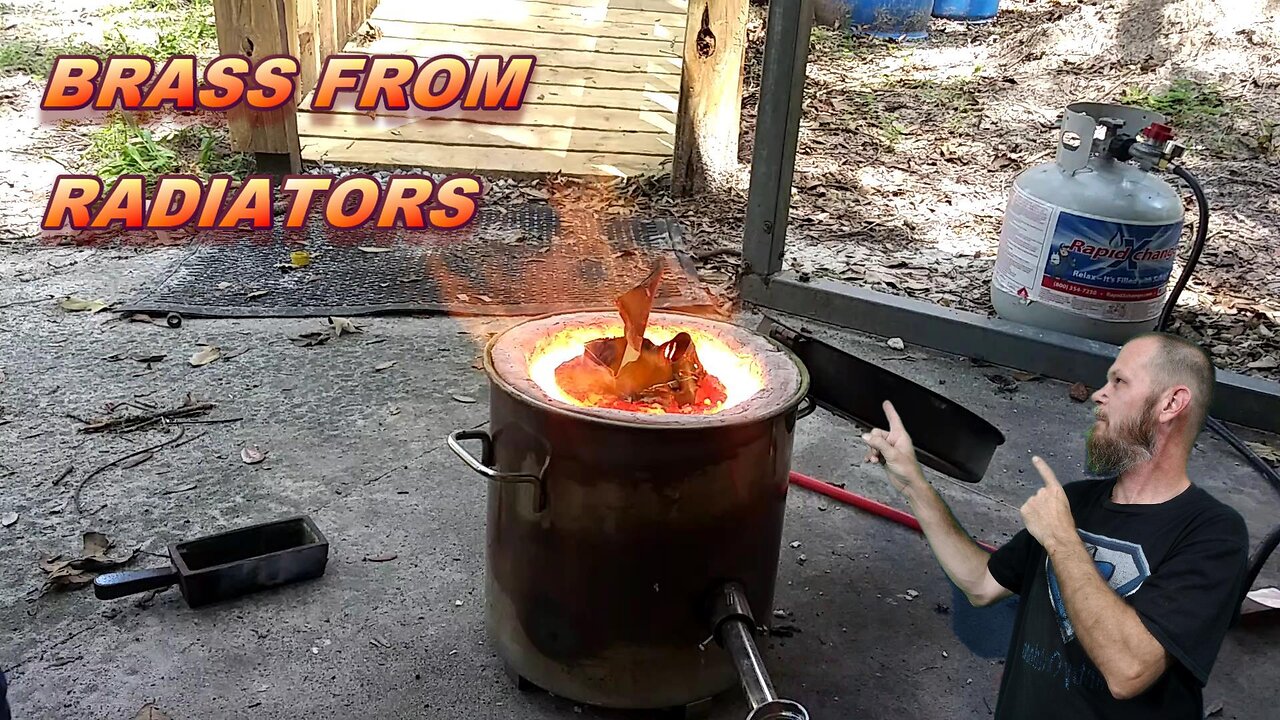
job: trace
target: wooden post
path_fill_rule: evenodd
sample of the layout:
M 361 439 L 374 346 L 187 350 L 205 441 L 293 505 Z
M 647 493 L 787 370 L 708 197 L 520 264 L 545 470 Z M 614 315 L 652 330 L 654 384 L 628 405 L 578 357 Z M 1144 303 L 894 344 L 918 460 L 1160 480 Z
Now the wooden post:
M 674 195 L 686 196 L 701 192 L 722 183 L 738 166 L 741 104 L 747 24 L 750 0 L 688 0 L 688 14 L 684 46 L 681 91 L 676 127 L 672 181 Z
M 249 57 L 251 62 L 272 55 L 289 55 L 297 58 L 296 27 L 291 27 L 290 19 L 296 24 L 297 14 L 286 9 L 286 3 L 296 0 L 214 0 L 215 18 L 221 54 L 241 54 Z M 253 110 L 242 104 L 228 111 L 232 148 L 239 151 L 256 153 L 270 174 L 279 174 L 285 167 L 294 174 L 302 172 L 297 122 L 297 96 L 287 104 L 272 111 Z

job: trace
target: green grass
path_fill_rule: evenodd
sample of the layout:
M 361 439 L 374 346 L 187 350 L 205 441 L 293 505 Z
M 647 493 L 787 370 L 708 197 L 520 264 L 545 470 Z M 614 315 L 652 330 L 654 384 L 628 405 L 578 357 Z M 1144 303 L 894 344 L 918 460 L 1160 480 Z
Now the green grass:
M 1119 100 L 1122 104 L 1139 106 L 1165 115 L 1174 125 L 1191 126 L 1202 126 L 1228 112 L 1229 106 L 1215 86 L 1184 78 L 1174 79 L 1166 88 L 1157 91 L 1150 88 L 1129 88 Z
M 108 54 L 137 54 L 150 57 L 160 63 L 172 55 L 194 55 L 207 59 L 217 54 L 217 39 L 212 0 L 131 0 L 126 4 L 108 9 L 103 19 L 116 25 L 111 31 L 106 32 L 101 46 L 84 45 L 50 47 L 47 42 L 25 38 L 0 40 L 0 73 L 20 73 L 43 79 L 47 78 L 57 55 L 74 54 L 102 56 Z M 13 8 L 0 3 L 0 14 L 9 14 Z M 153 32 L 133 32 L 132 28 L 143 28 Z
M 43 79 L 47 77 L 52 68 L 54 60 L 58 55 L 75 54 L 96 54 L 95 49 L 87 46 L 77 47 L 50 47 L 44 43 L 22 39 L 0 43 L 0 74 L 19 73 Z
M 150 183 L 159 175 L 176 173 L 193 174 L 206 178 L 212 174 L 228 173 L 240 178 L 252 170 L 253 163 L 251 155 L 230 152 L 225 132 L 202 126 L 193 126 L 157 137 L 149 130 L 139 126 L 131 115 L 115 113 L 107 124 L 93 136 L 86 158 L 108 186 L 122 175 L 130 174 L 143 175 Z
M 148 33 L 142 34 L 144 39 L 132 37 L 120 28 L 106 35 L 107 52 L 144 55 L 160 61 L 174 55 L 195 55 L 199 57 L 209 57 L 216 54 L 217 39 L 212 0 L 133 0 L 120 14 L 121 18 L 130 17 L 130 23 L 154 30 L 156 35 L 153 40 Z

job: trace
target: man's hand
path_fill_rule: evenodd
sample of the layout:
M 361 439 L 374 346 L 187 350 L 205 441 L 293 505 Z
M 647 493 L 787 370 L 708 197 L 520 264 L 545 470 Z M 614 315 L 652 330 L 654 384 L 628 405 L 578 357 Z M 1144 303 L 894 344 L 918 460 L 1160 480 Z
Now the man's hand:
M 861 437 L 870 446 L 865 461 L 883 464 L 890 482 L 899 492 L 904 493 L 915 483 L 924 483 L 923 473 L 916 458 L 914 448 L 910 437 L 891 403 L 885 400 L 883 407 L 889 423 L 889 430 L 874 429 Z
M 1043 479 L 1045 485 L 1022 506 L 1021 513 L 1027 530 L 1046 550 L 1051 552 L 1054 546 L 1064 541 L 1079 538 L 1066 494 L 1052 470 L 1043 459 L 1037 456 L 1032 459 L 1033 464 Z

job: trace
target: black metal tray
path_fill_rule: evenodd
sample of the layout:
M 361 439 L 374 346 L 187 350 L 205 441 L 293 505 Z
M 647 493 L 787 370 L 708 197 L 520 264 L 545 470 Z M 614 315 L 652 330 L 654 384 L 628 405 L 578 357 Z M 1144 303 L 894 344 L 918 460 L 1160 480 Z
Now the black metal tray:
M 170 567 L 109 573 L 94 579 L 95 595 L 100 599 L 113 599 L 177 584 L 188 605 L 193 608 L 226 600 L 276 586 L 315 578 L 323 575 L 328 560 L 328 541 L 308 516 L 297 516 L 169 545 Z
M 786 346 L 800 358 L 810 374 L 810 398 L 819 406 L 843 418 L 872 427 L 887 429 L 888 421 L 883 409 L 884 400 L 891 401 L 910 434 L 921 464 L 963 481 L 976 484 L 983 478 L 997 447 L 1006 440 L 999 429 L 967 408 L 915 382 L 766 317 L 757 330 Z

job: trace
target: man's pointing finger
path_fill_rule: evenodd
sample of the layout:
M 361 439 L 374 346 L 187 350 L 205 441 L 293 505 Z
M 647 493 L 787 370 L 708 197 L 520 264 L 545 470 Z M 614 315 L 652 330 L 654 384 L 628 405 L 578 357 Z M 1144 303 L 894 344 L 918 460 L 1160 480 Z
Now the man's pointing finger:
M 1039 473 L 1044 481 L 1046 487 L 1053 488 L 1060 488 L 1061 486 L 1057 479 L 1055 474 L 1045 461 L 1037 455 L 1032 458 L 1033 465 Z
M 889 424 L 890 431 L 895 432 L 904 430 L 901 420 L 891 402 L 887 400 L 883 404 L 883 409 Z

